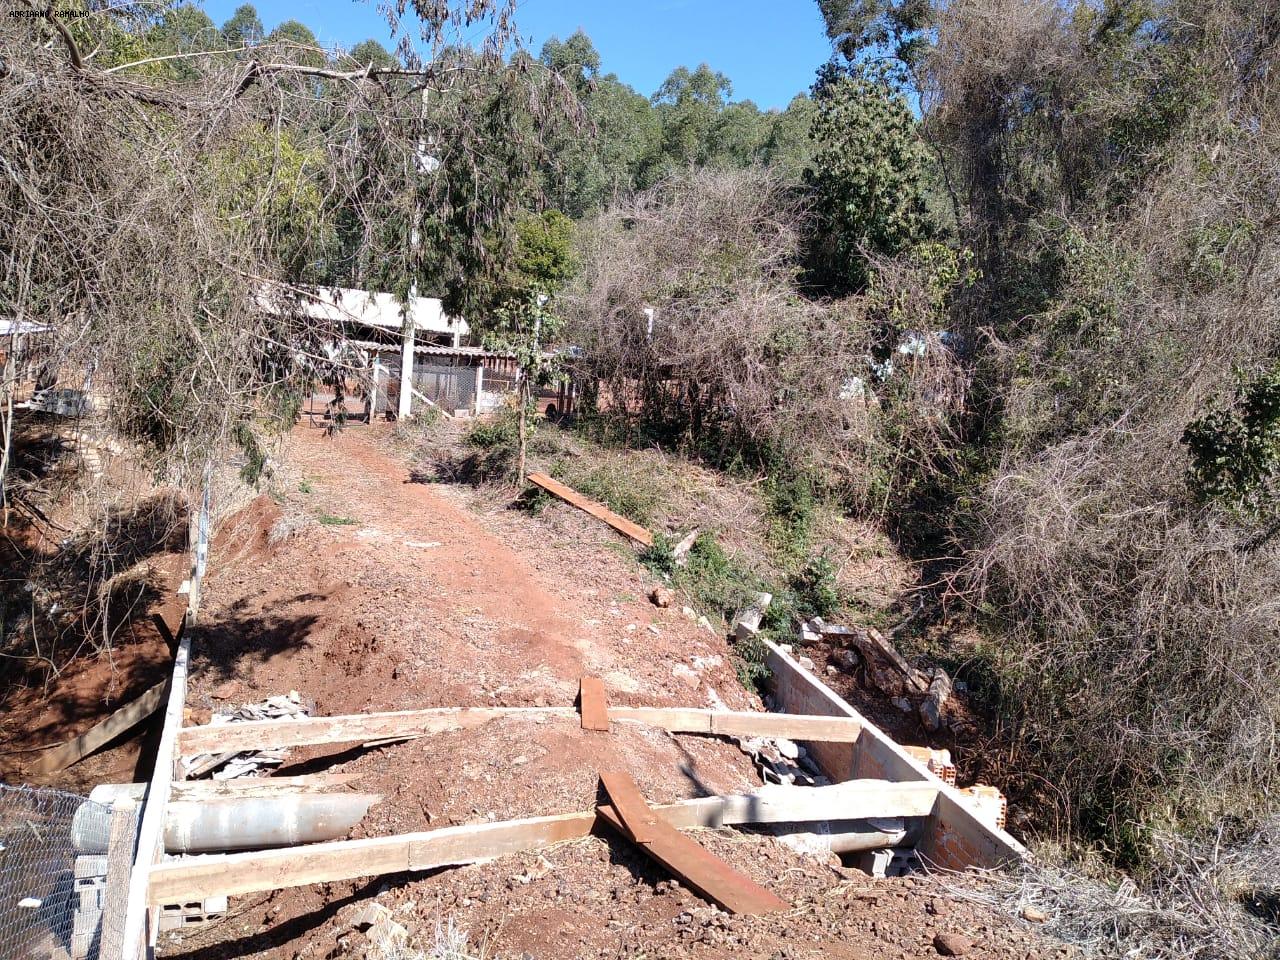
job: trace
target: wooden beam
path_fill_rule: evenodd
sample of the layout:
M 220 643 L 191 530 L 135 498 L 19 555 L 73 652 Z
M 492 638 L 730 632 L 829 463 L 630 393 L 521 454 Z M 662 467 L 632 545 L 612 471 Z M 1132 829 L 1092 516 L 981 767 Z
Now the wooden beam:
M 580 691 L 579 700 L 582 729 L 587 730 L 605 732 L 609 731 L 609 716 L 605 691 L 602 681 L 597 677 L 585 676 L 580 679 Z
M 899 782 L 900 788 L 925 782 L 937 791 L 936 801 L 916 849 L 925 861 L 946 869 L 962 870 L 972 866 L 989 869 L 1028 859 L 1030 853 L 1010 834 L 985 822 L 960 792 L 948 785 L 812 674 L 768 639 L 764 639 L 774 695 L 783 708 L 841 717 L 863 724 L 864 733 L 853 746 L 816 742 L 810 754 L 830 778 L 843 781 L 851 777 L 885 777 Z
M 250 750 L 279 747 L 364 741 L 413 735 L 417 736 L 477 727 L 496 719 L 515 717 L 559 716 L 572 719 L 577 713 L 572 707 L 455 708 L 456 707 L 326 717 L 312 717 L 199 726 L 182 729 L 178 739 L 179 750 L 184 755 Z
M 124 916 L 130 882 L 131 867 L 135 859 L 138 827 L 136 800 L 124 794 L 112 802 L 108 841 L 107 871 L 105 881 L 105 898 L 101 920 L 98 956 L 103 960 L 122 960 L 124 944 Z
M 289 793 L 323 792 L 337 788 L 360 778 L 363 774 L 350 772 L 346 773 L 331 773 L 285 777 L 245 777 L 222 781 L 210 780 L 183 781 L 172 784 L 171 799 L 200 801 L 251 796 L 276 796 Z
M 657 836 L 657 817 L 650 809 L 630 775 L 620 771 L 601 771 L 600 776 L 601 783 L 615 810 L 632 838 L 636 843 L 648 843 Z
M 543 473 L 532 473 L 527 476 L 528 481 L 536 485 L 600 520 L 631 539 L 645 546 L 653 546 L 653 536 L 648 530 L 614 512 L 604 505 L 585 497 L 576 491 Z
M 283 747 L 409 737 L 477 727 L 494 720 L 508 718 L 574 718 L 577 714 L 572 707 L 522 707 L 464 708 L 452 707 L 340 716 L 255 721 L 183 728 L 178 735 L 178 748 L 183 756 Z M 846 717 L 809 716 L 747 711 L 738 712 L 688 708 L 610 707 L 606 707 L 609 720 L 638 723 L 677 732 L 736 737 L 749 736 L 779 737 L 816 742 L 856 743 L 863 729 L 862 721 Z
M 217 895 L 232 895 L 476 862 L 586 836 L 597 826 L 597 810 L 578 813 L 458 827 L 384 837 L 322 843 L 269 851 L 189 857 L 167 861 L 151 868 L 150 898 L 153 903 L 187 902 Z M 782 823 L 927 815 L 937 793 L 927 784 L 895 784 L 882 781 L 861 781 L 824 787 L 773 787 L 754 795 L 732 795 L 698 798 L 648 808 L 674 829 L 729 826 L 750 823 Z
M 118 736 L 124 733 L 155 712 L 164 701 L 164 695 L 169 682 L 167 678 L 155 685 L 127 705 L 119 709 L 77 737 L 65 743 L 45 750 L 31 768 L 33 773 L 43 775 L 59 771 L 78 762 Z
M 601 780 L 608 792 L 612 786 L 618 789 L 618 795 L 610 794 L 616 806 L 600 808 L 603 819 L 641 846 L 646 853 L 678 876 L 690 887 L 733 914 L 760 914 L 789 909 L 788 904 L 708 851 L 691 838 L 654 816 L 628 774 L 616 772 Z
M 190 655 L 191 631 L 188 627 L 191 615 L 189 610 L 180 630 L 178 647 L 170 680 L 163 727 L 157 750 L 153 775 L 147 789 L 133 867 L 130 876 L 128 899 L 125 909 L 122 956 L 128 960 L 142 956 L 156 933 L 147 893 L 150 870 L 163 853 L 163 838 L 167 817 L 167 806 L 177 761 L 176 745 L 185 702 Z

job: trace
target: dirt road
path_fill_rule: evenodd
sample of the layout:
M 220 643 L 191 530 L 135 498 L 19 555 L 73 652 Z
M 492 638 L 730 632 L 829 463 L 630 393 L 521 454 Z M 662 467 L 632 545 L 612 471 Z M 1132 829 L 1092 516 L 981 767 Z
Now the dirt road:
M 295 689 L 322 714 L 454 705 L 570 705 L 584 672 L 602 677 L 613 703 L 704 706 L 718 696 L 734 708 L 759 708 L 734 677 L 724 638 L 696 625 L 676 609 L 658 610 L 645 599 L 651 582 L 611 532 L 566 509 L 546 521 L 508 510 L 476 514 L 460 489 L 418 483 L 367 427 L 332 438 L 303 425 L 290 436 L 278 501 L 262 498 L 223 528 L 215 542 L 188 703 L 196 716 Z M 1031 932 L 958 908 L 948 917 L 926 911 L 929 880 L 873 881 L 843 867 L 797 854 L 767 836 L 739 832 L 707 838 L 714 850 L 798 906 L 786 921 L 726 917 L 679 887 L 627 843 L 591 838 L 532 855 L 434 874 L 284 891 L 236 903 L 228 919 L 164 945 L 165 953 L 197 960 L 246 956 L 326 957 L 368 949 L 348 915 L 374 895 L 428 948 L 438 925 L 454 921 L 492 956 L 705 956 L 870 957 L 890 943 L 904 955 L 933 956 L 934 929 L 974 928 L 987 944 L 982 956 L 1034 956 Z M 574 722 L 514 720 L 372 750 L 296 749 L 282 773 L 336 770 L 360 773 L 353 787 L 383 795 L 356 835 L 371 835 L 586 809 L 595 803 L 599 770 L 623 767 L 653 802 L 749 788 L 760 782 L 749 760 L 732 744 L 636 727 L 604 734 L 584 732 Z M 849 891 L 876 889 L 869 901 Z

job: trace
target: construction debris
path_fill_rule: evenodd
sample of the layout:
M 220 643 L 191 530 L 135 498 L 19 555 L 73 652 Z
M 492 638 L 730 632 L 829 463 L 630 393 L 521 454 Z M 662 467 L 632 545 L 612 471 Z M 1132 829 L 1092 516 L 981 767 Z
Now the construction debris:
M 688 555 L 700 532 L 699 528 L 694 528 L 672 548 L 672 554 L 678 566 L 685 566 L 688 562 Z
M 181 758 L 186 779 L 193 779 L 211 772 L 214 780 L 226 780 L 247 776 L 256 776 L 282 764 L 288 752 L 284 748 L 249 751 L 234 751 L 210 754 L 200 754 Z M 216 726 L 253 721 L 303 719 L 308 717 L 309 713 L 297 691 L 291 691 L 286 695 L 276 695 L 257 703 L 243 705 L 232 713 L 213 714 L 208 726 Z
M 754 595 L 751 603 L 736 616 L 733 627 L 733 635 L 735 639 L 740 641 L 748 639 L 759 633 L 766 612 L 772 601 L 772 595 L 766 592 L 759 592 Z
M 860 659 L 864 667 L 867 680 L 873 687 L 891 696 L 899 696 L 906 692 L 924 693 L 928 690 L 930 681 L 924 673 L 910 666 L 891 644 L 874 628 L 855 628 L 828 624 L 816 619 L 809 621 L 809 628 L 817 626 L 822 636 L 853 645 L 851 649 L 842 649 L 836 655 L 837 662 L 846 669 L 854 669 Z
M 924 746 L 914 746 L 906 745 L 902 748 L 914 758 L 925 764 L 927 769 L 951 786 L 956 786 L 956 767 L 952 760 L 950 751 L 946 749 L 937 749 Z
M 952 692 L 952 683 L 947 673 L 940 668 L 936 668 L 926 696 L 919 706 L 921 720 L 925 727 L 932 732 L 940 729 L 946 724 L 945 709 Z

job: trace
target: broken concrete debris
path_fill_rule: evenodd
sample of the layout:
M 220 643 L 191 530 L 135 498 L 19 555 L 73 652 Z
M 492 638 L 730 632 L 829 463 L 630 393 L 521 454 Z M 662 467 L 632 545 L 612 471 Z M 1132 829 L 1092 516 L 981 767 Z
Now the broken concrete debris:
M 688 562 L 688 555 L 700 532 L 699 528 L 694 528 L 673 547 L 672 553 L 678 566 L 685 566 Z
M 760 592 L 755 594 L 750 604 L 741 611 L 735 618 L 733 629 L 733 635 L 735 639 L 741 641 L 757 635 L 760 631 L 765 614 L 773 599 L 771 594 L 764 592 Z
M 944 670 L 936 667 L 925 698 L 920 704 L 919 711 L 922 722 L 926 728 L 932 732 L 939 730 L 945 723 L 945 709 L 952 692 L 951 679 Z
M 202 754 L 181 758 L 186 779 L 192 779 L 212 772 L 214 780 L 225 780 L 257 775 L 284 762 L 287 752 L 284 748 L 243 752 L 237 751 L 215 754 Z M 291 691 L 286 695 L 275 695 L 257 703 L 243 705 L 233 712 L 213 714 L 209 722 L 210 726 L 266 720 L 306 719 L 310 714 L 298 691 Z

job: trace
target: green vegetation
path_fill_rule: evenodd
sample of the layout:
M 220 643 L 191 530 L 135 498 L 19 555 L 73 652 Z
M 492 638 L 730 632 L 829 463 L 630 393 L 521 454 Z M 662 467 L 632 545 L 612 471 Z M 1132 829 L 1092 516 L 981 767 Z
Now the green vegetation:
M 318 516 L 318 521 L 321 525 L 330 526 L 342 526 L 355 525 L 359 523 L 357 519 L 325 513 Z

